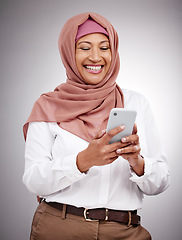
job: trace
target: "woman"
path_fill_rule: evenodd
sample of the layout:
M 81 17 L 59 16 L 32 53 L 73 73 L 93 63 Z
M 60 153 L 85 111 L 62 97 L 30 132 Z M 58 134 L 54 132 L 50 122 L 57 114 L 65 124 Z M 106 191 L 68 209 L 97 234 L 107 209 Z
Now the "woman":
M 112 25 L 103 17 L 94 13 L 84 13 L 73 17 L 66 22 L 60 34 L 58 45 L 62 61 L 66 69 L 67 77 L 66 83 L 60 85 L 54 91 L 42 95 L 35 103 L 31 114 L 24 127 L 24 133 L 26 141 L 25 160 L 25 169 L 23 181 L 29 190 L 43 199 L 36 210 L 32 224 L 31 239 L 67 239 L 105 239 L 139 239 L 151 239 L 150 234 L 140 224 L 140 218 L 136 211 L 142 207 L 143 194 L 152 195 L 159 194 L 169 186 L 169 171 L 165 155 L 161 147 L 156 128 L 149 105 L 143 96 L 132 91 L 120 89 L 116 83 L 116 79 L 119 71 L 118 36 Z M 128 136 L 117 143 L 109 144 L 111 137 L 124 130 L 124 125 L 105 133 L 110 110 L 115 107 L 120 108 L 132 109 L 138 112 L 132 135 Z

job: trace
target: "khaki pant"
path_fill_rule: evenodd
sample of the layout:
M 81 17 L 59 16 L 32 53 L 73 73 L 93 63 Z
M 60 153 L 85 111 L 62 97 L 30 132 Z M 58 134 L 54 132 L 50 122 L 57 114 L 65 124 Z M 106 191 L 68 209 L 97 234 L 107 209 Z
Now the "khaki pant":
M 147 230 L 140 226 L 135 227 L 131 225 L 129 227 L 124 224 L 116 222 L 110 221 L 99 221 L 91 222 L 85 221 L 84 217 L 81 217 L 69 214 L 65 215 L 64 211 L 62 212 L 50 206 L 43 202 L 38 206 L 33 219 L 30 239 L 33 240 L 122 240 L 120 239 L 129 240 L 150 240 L 151 237 Z

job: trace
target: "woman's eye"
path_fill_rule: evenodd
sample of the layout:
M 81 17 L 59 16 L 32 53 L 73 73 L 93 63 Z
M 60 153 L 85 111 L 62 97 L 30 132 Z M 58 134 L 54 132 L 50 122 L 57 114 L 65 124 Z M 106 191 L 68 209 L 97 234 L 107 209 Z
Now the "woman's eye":
M 100 49 L 104 51 L 109 50 L 111 48 L 107 46 L 105 47 L 101 47 Z
M 79 49 L 84 50 L 90 50 L 90 48 L 88 47 L 82 47 Z

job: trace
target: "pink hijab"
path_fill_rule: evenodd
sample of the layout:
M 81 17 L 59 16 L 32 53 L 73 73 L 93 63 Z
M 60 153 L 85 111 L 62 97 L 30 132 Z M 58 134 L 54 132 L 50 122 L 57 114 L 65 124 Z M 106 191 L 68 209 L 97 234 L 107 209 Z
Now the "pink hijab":
M 58 44 L 61 58 L 66 70 L 67 78 L 66 83 L 59 85 L 53 92 L 43 93 L 35 103 L 28 119 L 23 128 L 25 140 L 26 138 L 29 122 L 57 122 L 60 127 L 68 131 L 89 142 L 93 139 L 97 132 L 106 128 L 108 120 L 109 113 L 112 108 L 119 107 L 117 108 L 124 107 L 122 91 L 115 82 L 118 74 L 120 65 L 118 49 L 118 37 L 117 33 L 109 21 L 100 15 L 93 13 L 83 13 L 70 18 L 63 27 L 59 37 Z M 110 67 L 104 79 L 99 83 L 95 85 L 89 85 L 85 83 L 78 71 L 75 60 L 75 38 L 76 38 L 79 25 L 83 24 L 88 18 L 91 18 L 105 28 L 109 36 L 112 58 Z

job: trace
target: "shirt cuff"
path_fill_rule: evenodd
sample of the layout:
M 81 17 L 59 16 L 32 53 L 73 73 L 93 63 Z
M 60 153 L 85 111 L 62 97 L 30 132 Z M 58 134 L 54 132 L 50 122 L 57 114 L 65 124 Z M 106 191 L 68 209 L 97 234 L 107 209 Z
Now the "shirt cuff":
M 77 167 L 76 161 L 77 157 L 77 153 L 75 154 L 73 154 L 68 156 L 63 159 L 63 170 L 66 176 L 70 178 L 74 175 L 74 177 L 76 177 L 81 178 L 79 177 L 86 174 L 80 172 Z
M 139 184 L 140 183 L 141 183 L 145 182 L 152 173 L 152 170 L 153 166 L 152 168 L 153 162 L 151 161 L 152 160 L 146 157 L 144 157 L 145 164 L 144 167 L 144 175 L 140 176 L 137 175 L 132 169 L 133 168 L 130 168 L 130 172 L 132 176 L 131 175 L 130 180 Z
M 80 172 L 77 167 L 76 161 L 77 157 L 77 153 L 75 153 L 70 155 L 69 155 L 65 157 L 63 157 L 65 158 L 61 160 L 63 161 L 56 161 L 54 164 L 53 169 L 56 170 L 62 170 L 64 174 L 65 177 L 67 177 L 72 180 L 74 179 L 75 180 L 79 179 L 86 174 Z

